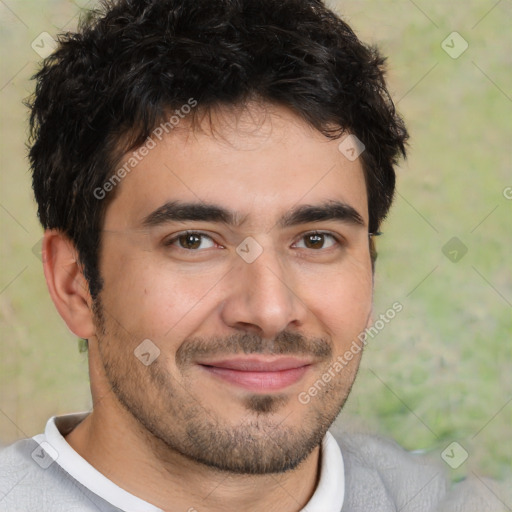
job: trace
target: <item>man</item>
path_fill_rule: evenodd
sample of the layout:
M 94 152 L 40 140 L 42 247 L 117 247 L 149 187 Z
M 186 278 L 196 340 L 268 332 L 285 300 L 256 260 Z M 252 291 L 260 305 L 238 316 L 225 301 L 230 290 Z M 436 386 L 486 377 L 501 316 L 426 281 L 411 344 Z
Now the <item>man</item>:
M 88 347 L 93 411 L 50 419 L 43 434 L 17 443 L 0 454 L 1 510 L 46 511 L 305 511 L 309 512 L 487 510 L 487 505 L 464 490 L 451 495 L 441 471 L 385 440 L 328 431 L 350 392 L 361 359 L 365 329 L 372 325 L 374 239 L 393 199 L 396 161 L 405 151 L 407 132 L 386 90 L 382 55 L 359 41 L 350 28 L 317 0 L 118 0 L 87 16 L 76 33 L 61 36 L 57 50 L 42 64 L 31 106 L 31 164 L 39 217 L 46 231 L 43 246 L 44 271 L 53 302 L 67 325 Z

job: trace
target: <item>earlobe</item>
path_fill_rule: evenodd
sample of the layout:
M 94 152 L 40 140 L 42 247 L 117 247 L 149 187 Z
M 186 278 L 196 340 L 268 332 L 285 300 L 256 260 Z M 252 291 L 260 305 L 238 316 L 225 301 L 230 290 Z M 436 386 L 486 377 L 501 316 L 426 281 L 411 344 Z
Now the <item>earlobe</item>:
M 42 249 L 44 274 L 51 297 L 59 313 L 71 331 L 79 337 L 87 339 L 95 334 L 92 310 L 92 300 L 89 292 L 89 288 L 78 261 L 78 254 L 73 244 L 65 234 L 58 230 L 47 230 L 44 235 Z

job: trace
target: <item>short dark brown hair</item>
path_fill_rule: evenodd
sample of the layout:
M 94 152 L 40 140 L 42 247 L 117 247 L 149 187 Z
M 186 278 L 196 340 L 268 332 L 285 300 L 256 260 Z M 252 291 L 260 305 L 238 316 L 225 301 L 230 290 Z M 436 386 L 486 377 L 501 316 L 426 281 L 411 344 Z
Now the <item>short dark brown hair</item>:
M 105 210 L 112 195 L 102 201 L 93 192 L 110 178 L 122 154 L 141 145 L 168 112 L 179 108 L 193 98 L 198 102 L 193 114 L 224 105 L 242 105 L 250 98 L 287 106 L 327 137 L 336 138 L 347 132 L 354 134 L 367 148 L 361 156 L 365 175 L 369 207 L 369 231 L 376 232 L 391 206 L 395 185 L 394 167 L 400 154 L 405 156 L 406 129 L 391 100 L 384 79 L 384 60 L 377 48 L 362 43 L 349 26 L 319 0 L 116 0 L 103 2 L 98 10 L 88 11 L 75 33 L 60 34 L 57 50 L 45 60 L 36 75 L 36 90 L 28 104 L 31 110 L 30 160 L 39 218 L 45 228 L 63 230 L 75 245 L 93 298 L 101 291 L 102 282 L 98 265 L 102 226 Z

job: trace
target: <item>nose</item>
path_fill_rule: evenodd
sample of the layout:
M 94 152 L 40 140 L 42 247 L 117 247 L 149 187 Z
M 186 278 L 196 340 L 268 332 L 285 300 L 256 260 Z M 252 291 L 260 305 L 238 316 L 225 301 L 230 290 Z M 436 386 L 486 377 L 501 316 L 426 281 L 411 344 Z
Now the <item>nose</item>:
M 229 290 L 227 298 L 223 303 L 221 314 L 223 322 L 231 328 L 260 335 L 263 339 L 273 339 L 282 331 L 286 329 L 296 329 L 304 324 L 307 313 L 307 307 L 301 299 L 297 280 L 292 271 L 273 250 L 267 249 L 254 261 L 250 264 L 240 258 L 236 263 L 233 271 L 229 273 Z

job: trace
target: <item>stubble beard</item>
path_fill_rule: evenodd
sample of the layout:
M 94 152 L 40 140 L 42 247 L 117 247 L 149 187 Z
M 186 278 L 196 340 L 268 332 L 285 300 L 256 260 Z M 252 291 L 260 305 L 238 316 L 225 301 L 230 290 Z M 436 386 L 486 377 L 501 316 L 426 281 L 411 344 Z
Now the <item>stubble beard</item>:
M 99 329 L 98 344 L 100 357 L 111 388 L 119 403 L 143 428 L 145 440 L 156 457 L 165 463 L 176 459 L 176 454 L 221 472 L 240 474 L 260 474 L 282 473 L 297 468 L 321 442 L 327 431 L 340 412 L 350 391 L 357 369 L 349 380 L 339 377 L 326 384 L 310 402 L 286 415 L 286 405 L 291 400 L 297 400 L 296 394 L 248 394 L 242 404 L 247 413 L 235 423 L 220 417 L 217 411 L 204 402 L 194 393 L 192 382 L 182 384 L 168 371 L 165 358 L 163 354 L 147 367 L 133 355 L 134 343 L 133 338 L 116 326 L 116 322 L 106 319 L 99 299 L 95 309 Z M 275 339 L 273 353 L 282 353 L 294 350 L 293 344 L 279 345 Z M 195 347 L 212 347 L 216 342 L 201 340 Z M 234 336 L 226 345 L 233 347 L 243 339 Z M 259 340 L 252 337 L 248 337 L 251 353 Z M 323 340 L 323 348 L 327 354 L 327 346 Z M 329 367 L 330 358 L 324 366 Z M 243 348 L 246 354 L 247 344 Z

